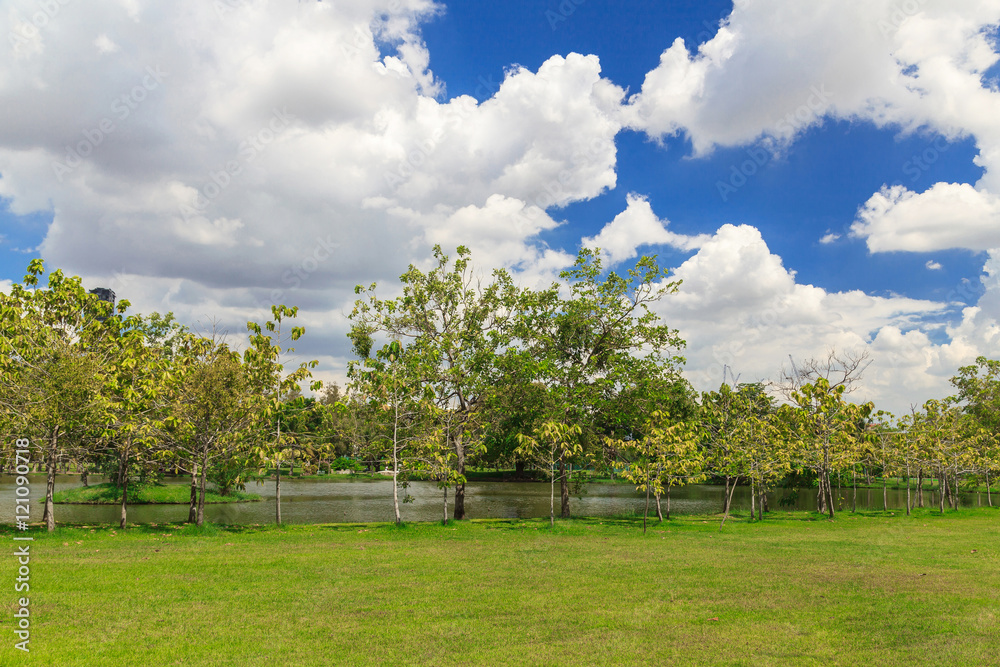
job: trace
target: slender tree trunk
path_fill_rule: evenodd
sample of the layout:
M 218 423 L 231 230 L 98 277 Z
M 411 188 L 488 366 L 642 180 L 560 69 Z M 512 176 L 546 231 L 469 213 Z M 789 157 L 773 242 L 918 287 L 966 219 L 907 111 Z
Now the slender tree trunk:
M 953 477 L 953 482 L 950 486 L 950 490 L 952 501 L 952 508 L 956 511 L 960 508 L 959 486 L 959 480 L 957 471 Z
M 728 517 L 731 504 L 732 493 L 734 492 L 738 481 L 738 476 L 733 479 L 732 485 L 729 496 L 726 500 L 724 504 L 726 508 L 723 519 L 720 524 L 720 531 L 721 531 Z
M 520 479 L 524 477 L 525 471 L 525 461 L 521 460 L 515 460 L 515 478 Z
M 202 528 L 204 521 L 204 511 L 207 475 L 208 459 L 207 451 L 202 458 L 199 486 L 199 493 L 197 513 L 197 526 Z
M 919 467 L 918 472 L 917 497 L 917 505 L 920 509 L 924 507 L 923 488 L 923 469 Z
M 938 479 L 939 489 L 939 500 L 940 510 L 941 514 L 944 514 L 946 482 L 943 475 Z
M 660 493 L 655 494 L 656 511 L 659 523 L 662 523 L 664 519 L 663 514 L 661 510 Z M 669 486 L 667 492 L 669 495 Z
M 57 433 L 52 436 L 52 446 L 50 450 L 46 467 L 47 474 L 44 518 L 48 531 L 52 533 L 55 529 L 54 510 L 54 504 L 53 500 L 56 470 L 57 461 L 55 454 L 57 442 Z
M 85 488 L 89 487 L 89 479 L 88 481 L 89 467 L 83 466 L 81 472 L 81 482 L 83 487 Z
M 392 476 L 393 486 L 393 499 L 395 522 L 397 526 L 401 524 L 401 519 L 399 507 L 397 482 L 398 480 L 398 474 L 397 455 L 395 439 L 395 427 L 394 432 L 393 455 L 392 459 L 393 463 L 393 472 Z
M 456 484 L 454 496 L 454 508 L 453 517 L 456 521 L 465 519 L 465 481 Z M 465 468 L 465 449 L 461 434 L 454 437 L 458 473 L 464 480 Z
M 276 525 L 282 525 L 281 506 L 281 491 L 280 487 L 281 477 L 280 440 L 281 426 L 280 417 L 277 421 L 276 461 L 275 493 L 276 507 Z
M 124 530 L 127 525 L 127 513 L 128 485 L 129 477 L 127 473 L 128 457 L 126 454 L 121 462 L 122 480 L 122 494 L 120 512 L 120 529 Z
M 759 485 L 760 491 L 759 503 L 758 514 L 758 518 L 761 522 L 763 519 L 763 515 L 765 511 L 766 499 L 766 491 L 763 485 Z
M 671 486 L 668 485 L 666 492 L 666 519 L 670 521 Z
M 832 494 L 832 486 L 830 482 L 829 477 L 827 477 L 827 489 L 829 496 L 829 503 L 828 514 L 831 519 L 835 518 L 835 511 L 834 498 Z
M 853 488 L 852 499 L 852 505 L 851 512 L 856 513 L 857 487 L 857 479 L 856 470 L 852 470 L 852 484 Z
M 750 517 L 751 521 L 754 519 L 756 510 L 756 495 L 755 491 L 756 489 L 755 482 L 752 477 L 750 480 L 750 488 L 751 510 Z
M 550 482 L 550 528 L 554 528 L 554 508 L 555 468 L 554 462 L 550 462 L 549 468 Z
M 447 526 L 448 518 L 448 487 L 443 485 L 443 525 Z
M 826 495 L 824 485 L 824 476 L 821 469 L 817 474 L 818 479 L 817 502 L 817 511 L 822 514 L 826 511 L 825 503 Z
M 192 459 L 191 485 L 190 488 L 190 501 L 188 523 L 195 523 L 197 519 L 197 482 L 198 476 L 197 472 L 198 468 L 197 464 Z
M 647 518 L 649 506 L 650 492 L 651 482 L 649 478 L 649 468 L 647 465 L 646 474 L 646 491 L 645 506 L 643 518 L 643 533 L 646 534 L 647 524 Z
M 883 470 L 882 482 L 883 480 L 883 508 L 886 513 L 888 511 L 887 494 L 887 481 Z
M 570 518 L 570 504 L 569 483 L 566 463 L 561 457 L 559 466 L 560 472 L 561 509 L 561 518 Z
M 912 506 L 911 485 L 911 480 L 909 463 L 907 463 L 906 474 L 907 489 L 906 506 L 906 515 L 909 516 L 911 515 Z
M 730 476 L 726 474 L 725 479 L 725 487 L 722 500 L 722 510 L 724 514 L 728 513 L 729 509 L 730 495 L 729 491 L 730 487 Z
M 987 492 L 988 506 L 992 507 L 991 493 L 990 484 L 989 470 L 987 468 L 986 473 L 986 484 Z
M 281 464 L 280 459 L 276 460 L 275 487 L 276 509 L 276 525 L 282 525 L 281 505 Z

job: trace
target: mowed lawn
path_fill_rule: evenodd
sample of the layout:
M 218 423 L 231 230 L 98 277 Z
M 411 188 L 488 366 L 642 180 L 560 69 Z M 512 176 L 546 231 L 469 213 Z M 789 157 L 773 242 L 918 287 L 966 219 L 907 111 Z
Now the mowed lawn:
M 718 517 L 680 517 L 642 533 L 641 520 L 576 519 L 548 528 L 547 521 L 492 521 L 440 524 L 243 527 L 138 526 L 122 531 L 106 528 L 62 528 L 52 535 L 32 529 L 30 656 L 13 648 L 15 558 L 4 558 L 0 570 L 5 599 L 0 665 L 258 665 L 272 667 L 295 665 L 998 665 L 1000 656 L 1000 510 L 970 509 L 942 516 L 923 510 L 913 517 L 841 514 L 833 523 L 815 514 L 774 512 L 760 525 L 735 516 L 720 533 Z M 0 534 L 12 552 L 14 531 L 4 526 Z

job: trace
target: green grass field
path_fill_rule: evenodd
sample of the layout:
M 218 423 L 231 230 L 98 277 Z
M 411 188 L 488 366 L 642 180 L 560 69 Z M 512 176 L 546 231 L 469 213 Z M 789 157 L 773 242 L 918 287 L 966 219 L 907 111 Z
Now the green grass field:
M 942 515 L 920 509 L 914 516 L 843 513 L 833 523 L 813 513 L 774 513 L 758 525 L 736 515 L 720 533 L 717 517 L 680 517 L 642 533 L 640 520 L 576 519 L 548 528 L 547 521 L 475 521 L 446 526 L 436 524 L 245 527 L 136 526 L 124 532 L 105 527 L 61 528 L 51 535 L 32 529 L 30 656 L 15 650 L 13 632 L 3 632 L 0 665 L 125 665 L 608 665 L 995 665 L 1000 661 L 1000 511 L 981 507 Z M 15 558 L 6 558 L 0 567 L 0 581 L 8 589 L 4 626 L 11 627 L 14 602 Z M 13 545 L 14 529 L 4 526 L 0 538 Z
M 130 489 L 128 505 L 151 504 L 190 504 L 190 487 L 186 485 L 168 485 L 159 484 Z M 79 487 L 55 492 L 53 496 L 54 503 L 99 504 L 119 504 L 121 500 L 121 493 L 111 483 L 103 483 L 84 487 Z M 257 501 L 263 500 L 259 495 L 233 491 L 225 497 L 208 487 L 205 496 L 205 502 L 210 504 Z

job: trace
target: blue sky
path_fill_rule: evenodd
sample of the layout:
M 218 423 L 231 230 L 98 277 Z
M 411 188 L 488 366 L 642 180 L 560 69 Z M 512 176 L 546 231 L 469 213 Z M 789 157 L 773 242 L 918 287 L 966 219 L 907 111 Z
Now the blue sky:
M 526 284 L 545 284 L 584 245 L 603 245 L 614 268 L 626 267 L 637 253 L 656 252 L 686 285 L 661 311 L 688 339 L 689 377 L 699 390 L 719 385 L 723 364 L 755 379 L 773 378 L 786 358 L 823 357 L 830 349 L 865 351 L 875 360 L 863 393 L 895 410 L 947 392 L 947 378 L 979 354 L 1000 355 L 1000 120 L 996 35 L 1000 0 L 977 0 L 957 8 L 944 0 L 816 2 L 745 0 L 738 3 L 584 0 L 281 2 L 176 3 L 96 1 L 89 11 L 63 5 L 41 25 L 32 25 L 33 1 L 13 0 L 0 90 L 12 118 L 0 131 L 0 281 L 18 281 L 31 256 L 113 288 L 143 311 L 171 310 L 196 327 L 215 317 L 234 329 L 276 300 L 301 306 L 310 341 L 304 348 L 328 379 L 341 379 L 348 351 L 343 335 L 354 283 L 378 280 L 387 291 L 406 264 L 426 262 L 433 243 L 470 245 L 481 266 L 511 266 Z

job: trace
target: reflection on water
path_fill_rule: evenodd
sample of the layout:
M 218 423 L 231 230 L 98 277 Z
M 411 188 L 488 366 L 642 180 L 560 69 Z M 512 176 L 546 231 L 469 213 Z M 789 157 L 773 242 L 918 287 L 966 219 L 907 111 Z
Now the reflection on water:
M 282 520 L 288 523 L 313 523 L 391 521 L 393 517 L 391 481 L 339 478 L 328 479 L 282 480 Z M 547 517 L 549 513 L 549 484 L 536 482 L 473 482 L 466 486 L 466 510 L 468 518 L 524 518 Z M 643 512 L 645 497 L 629 485 L 591 484 L 585 487 L 583 494 L 571 496 L 571 511 L 577 516 L 607 516 Z M 206 505 L 206 521 L 228 524 L 272 523 L 275 517 L 274 481 L 262 484 L 250 483 L 246 491 L 265 497 L 262 502 Z M 413 501 L 400 505 L 404 521 L 434 521 L 442 518 L 442 492 L 434 482 L 413 482 L 400 496 L 410 495 Z M 672 490 L 671 514 L 711 514 L 721 511 L 722 487 L 693 485 Z M 55 514 L 59 523 L 117 523 L 120 515 L 118 505 L 56 505 Z M 187 505 L 138 505 L 127 508 L 130 523 L 185 522 L 188 512 Z M 792 505 L 780 506 L 779 501 L 790 496 L 792 490 L 780 489 L 768 495 L 771 511 L 816 509 L 816 490 L 802 489 Z M 4 474 L 0 479 L 0 522 L 14 523 L 14 477 Z M 858 489 L 858 509 L 882 509 L 882 489 Z M 750 509 L 749 488 L 737 487 L 732 506 L 737 510 Z M 889 508 L 905 509 L 906 490 L 888 490 Z M 31 475 L 31 498 L 44 498 L 45 475 Z M 56 490 L 81 486 L 78 476 L 59 476 L 56 481 Z M 40 502 L 32 502 L 30 521 L 40 521 L 43 509 Z M 845 488 L 840 493 L 842 509 L 850 509 L 852 490 Z M 963 494 L 962 504 L 982 502 L 973 494 Z M 933 505 L 931 494 L 925 491 L 925 505 Z M 188 484 L 186 480 L 168 480 L 167 483 Z M 559 514 L 559 491 L 557 487 L 555 503 Z M 454 498 L 449 491 L 449 516 Z M 104 481 L 92 476 L 91 483 Z M 656 515 L 651 501 L 650 514 Z

